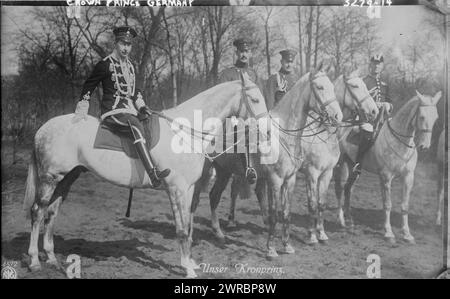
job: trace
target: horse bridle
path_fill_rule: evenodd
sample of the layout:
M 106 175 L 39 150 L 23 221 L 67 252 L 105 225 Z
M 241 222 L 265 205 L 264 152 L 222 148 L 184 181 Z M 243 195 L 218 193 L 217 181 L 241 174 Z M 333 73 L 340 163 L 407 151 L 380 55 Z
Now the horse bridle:
M 251 117 L 253 117 L 256 119 L 258 119 L 267 115 L 268 115 L 268 111 L 258 114 L 255 113 L 249 101 L 250 101 L 247 94 L 247 91 L 254 89 L 259 87 L 255 84 L 254 86 L 247 86 L 246 87 L 244 78 L 242 72 L 239 72 L 242 86 L 242 89 L 241 94 L 242 94 L 238 109 L 238 113 L 236 114 L 240 115 L 241 110 L 245 103 L 245 106 Z
M 345 102 L 345 99 L 347 91 L 347 89 L 349 93 L 353 102 L 355 102 L 359 111 L 363 110 L 362 109 L 362 106 L 365 101 L 371 98 L 370 94 L 368 93 L 363 99 L 359 101 L 358 97 L 354 94 L 354 92 L 350 89 L 348 85 L 349 85 L 348 80 L 347 81 L 344 77 L 345 90 L 344 88 L 344 96 L 343 98 Z
M 316 111 L 315 112 L 322 116 L 326 117 L 327 118 L 328 116 L 326 111 L 325 108 L 332 103 L 337 101 L 336 97 L 335 97 L 324 102 L 321 99 L 317 92 L 316 88 L 314 87 L 313 80 L 320 77 L 325 76 L 326 76 L 324 73 L 323 75 L 317 76 L 316 76 L 311 80 L 310 81 L 310 88 L 312 91 L 316 100 L 319 104 L 321 111 L 320 113 Z
M 412 126 L 411 122 L 415 123 L 414 127 L 414 131 L 416 130 L 421 133 L 432 133 L 432 129 L 419 129 L 417 123 L 418 119 L 417 117 L 419 110 L 421 107 L 425 107 L 434 106 L 434 105 L 423 104 L 419 104 L 413 117 L 414 121 L 410 121 L 409 125 L 408 123 L 408 128 Z M 388 127 L 392 134 L 397 139 L 404 145 L 410 148 L 415 148 L 415 145 L 411 146 L 412 145 L 406 144 L 402 139 L 401 141 L 400 137 L 407 138 L 413 138 L 416 136 L 412 135 L 404 135 L 399 133 L 393 129 L 390 123 L 391 118 L 390 117 L 387 121 L 387 123 Z

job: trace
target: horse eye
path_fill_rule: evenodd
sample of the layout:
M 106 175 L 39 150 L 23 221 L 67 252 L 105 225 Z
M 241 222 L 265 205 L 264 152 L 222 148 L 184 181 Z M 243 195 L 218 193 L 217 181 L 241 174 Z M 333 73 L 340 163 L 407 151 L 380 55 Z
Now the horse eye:
M 322 86 L 317 86 L 318 91 L 319 90 L 323 90 L 325 88 Z
M 255 98 L 251 98 L 251 101 L 255 103 L 259 103 L 259 99 Z
M 354 84 L 350 84 L 348 85 L 352 88 L 358 88 L 358 85 Z

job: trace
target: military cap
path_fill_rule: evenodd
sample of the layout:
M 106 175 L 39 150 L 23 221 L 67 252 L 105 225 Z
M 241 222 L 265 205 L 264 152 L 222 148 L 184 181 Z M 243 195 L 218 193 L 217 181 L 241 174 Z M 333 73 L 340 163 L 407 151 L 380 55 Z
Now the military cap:
M 244 38 L 238 38 L 233 41 L 233 45 L 240 51 L 246 51 L 250 49 L 249 47 L 251 43 L 248 39 Z
M 133 38 L 137 35 L 136 31 L 132 28 L 128 26 L 120 26 L 122 27 L 118 27 L 114 28 L 113 32 L 115 36 L 116 40 L 116 41 L 121 40 L 122 40 L 126 42 L 131 42 Z
M 288 62 L 293 62 L 297 53 L 295 50 L 290 49 L 286 49 L 279 52 L 281 55 L 282 59 Z
M 375 54 L 371 56 L 370 61 L 370 62 L 377 63 L 384 62 L 384 59 L 382 54 L 380 52 L 379 54 Z

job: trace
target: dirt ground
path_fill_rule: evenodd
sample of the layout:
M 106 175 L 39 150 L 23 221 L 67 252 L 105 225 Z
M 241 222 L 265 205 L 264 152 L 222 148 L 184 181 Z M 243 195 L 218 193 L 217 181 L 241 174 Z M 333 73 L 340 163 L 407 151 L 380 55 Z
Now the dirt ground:
M 410 204 L 410 227 L 417 244 L 408 244 L 400 239 L 400 187 L 398 181 L 394 181 L 392 222 L 394 233 L 398 238 L 396 244 L 388 244 L 383 238 L 382 224 L 383 218 L 378 179 L 375 175 L 364 173 L 355 186 L 353 201 L 353 213 L 356 226 L 352 232 L 338 226 L 333 183 L 330 185 L 325 227 L 330 239 L 327 245 L 308 246 L 305 242 L 307 235 L 307 207 L 303 175 L 299 173 L 292 210 L 291 240 L 296 252 L 291 255 L 282 255 L 272 262 L 265 259 L 266 230 L 263 224 L 255 196 L 250 199 L 237 201 L 236 219 L 239 223 L 236 229 L 223 231 L 227 234 L 227 241 L 224 247 L 215 240 L 210 225 L 209 201 L 206 192 L 202 197 L 195 219 L 193 256 L 197 263 L 209 264 L 213 267 L 229 267 L 224 273 L 208 273 L 197 270 L 198 278 L 366 278 L 367 256 L 373 253 L 381 257 L 381 278 L 425 278 L 434 276 L 442 264 L 442 252 L 441 229 L 434 226 L 436 205 L 436 168 L 434 164 L 420 163 L 416 170 L 416 176 Z M 21 149 L 19 162 L 10 166 L 11 155 L 2 147 L 5 179 L 2 184 L 2 261 L 16 261 L 18 278 L 65 278 L 66 257 L 74 253 L 81 257 L 81 278 L 183 278 L 184 272 L 180 265 L 179 253 L 169 201 L 164 191 L 136 190 L 130 218 L 125 218 L 128 190 L 109 184 L 88 173 L 82 175 L 74 184 L 67 200 L 62 206 L 55 226 L 55 253 L 62 266 L 58 269 L 42 262 L 43 270 L 31 273 L 26 266 L 30 224 L 25 219 L 22 208 L 29 150 Z M 282 269 L 271 274 L 247 273 L 237 271 L 235 266 L 241 264 L 248 270 L 252 267 L 278 267 Z M 229 186 L 224 193 L 218 211 L 224 228 L 229 204 Z M 44 257 L 41 239 L 40 248 Z

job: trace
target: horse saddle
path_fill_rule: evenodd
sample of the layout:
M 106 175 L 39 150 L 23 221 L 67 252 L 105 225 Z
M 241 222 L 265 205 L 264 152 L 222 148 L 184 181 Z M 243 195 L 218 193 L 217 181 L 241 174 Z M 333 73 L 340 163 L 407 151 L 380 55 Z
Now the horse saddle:
M 124 152 L 129 157 L 135 159 L 139 158 L 134 145 L 134 140 L 131 131 L 125 132 L 127 130 L 116 130 L 118 128 L 103 122 L 99 125 L 94 143 L 94 148 L 111 150 Z M 160 133 L 159 116 L 152 114 L 143 120 L 144 134 L 148 150 L 154 148 L 159 141 L 160 137 Z
M 372 140 L 372 144 L 374 144 L 378 136 L 382 126 L 389 116 L 388 117 L 388 112 L 383 108 L 374 122 L 374 131 Z M 351 144 L 355 145 L 359 145 L 360 139 L 360 130 L 358 127 L 354 127 L 351 131 L 347 136 L 346 141 Z

